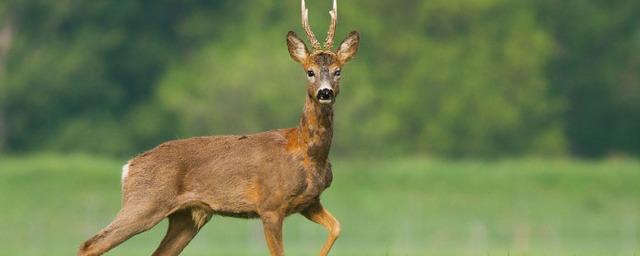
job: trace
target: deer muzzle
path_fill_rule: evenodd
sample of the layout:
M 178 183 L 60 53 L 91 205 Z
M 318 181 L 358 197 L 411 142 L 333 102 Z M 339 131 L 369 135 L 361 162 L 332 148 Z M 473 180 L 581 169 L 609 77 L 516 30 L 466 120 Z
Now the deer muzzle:
M 322 88 L 317 91 L 317 95 L 316 96 L 319 102 L 323 104 L 328 104 L 333 102 L 335 96 L 333 90 L 329 88 Z

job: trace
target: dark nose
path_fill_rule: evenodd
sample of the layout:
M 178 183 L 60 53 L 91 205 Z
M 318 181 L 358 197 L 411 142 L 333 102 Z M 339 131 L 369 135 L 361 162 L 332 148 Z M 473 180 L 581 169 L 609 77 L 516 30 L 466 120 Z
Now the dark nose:
M 320 100 L 332 100 L 334 96 L 334 94 L 333 90 L 326 88 L 318 91 L 317 95 L 317 99 Z

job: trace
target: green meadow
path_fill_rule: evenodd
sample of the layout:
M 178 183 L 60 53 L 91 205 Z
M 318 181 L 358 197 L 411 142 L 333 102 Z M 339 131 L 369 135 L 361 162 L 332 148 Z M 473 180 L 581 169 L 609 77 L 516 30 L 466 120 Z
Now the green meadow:
M 416 158 L 398 159 L 367 159 L 353 160 L 341 159 L 334 161 L 334 183 L 323 195 L 324 203 L 342 223 L 342 234 L 331 255 L 640 255 L 640 161 L 615 159 L 598 161 L 528 159 L 493 161 L 452 161 Z M 0 158 L 0 255 L 73 255 L 80 243 L 109 223 L 120 207 L 120 168 L 126 160 L 95 157 L 87 155 L 36 155 L 36 156 Z M 268 255 L 259 221 L 215 216 L 187 248 L 182 255 Z M 285 221 L 285 247 L 288 255 L 317 255 L 326 235 L 323 228 L 294 214 Z M 166 220 L 154 228 L 131 239 L 107 255 L 150 255 L 161 239 L 166 229 Z

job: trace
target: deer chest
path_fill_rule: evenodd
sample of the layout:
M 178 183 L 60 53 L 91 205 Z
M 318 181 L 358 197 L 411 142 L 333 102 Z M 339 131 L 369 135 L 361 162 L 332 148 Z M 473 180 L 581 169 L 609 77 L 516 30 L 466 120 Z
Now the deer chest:
M 332 172 L 330 166 L 321 170 L 305 171 L 304 181 L 300 183 L 300 185 L 296 192 L 292 195 L 293 199 L 290 203 L 288 213 L 294 213 L 299 212 L 306 208 L 310 204 L 316 200 L 326 188 L 330 186 L 333 177 Z

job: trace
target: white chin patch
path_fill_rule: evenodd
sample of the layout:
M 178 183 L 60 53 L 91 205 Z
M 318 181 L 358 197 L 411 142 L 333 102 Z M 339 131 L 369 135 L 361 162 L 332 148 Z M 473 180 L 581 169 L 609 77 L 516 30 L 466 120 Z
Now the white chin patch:
M 328 104 L 332 103 L 332 100 L 320 100 L 318 101 L 322 104 Z

